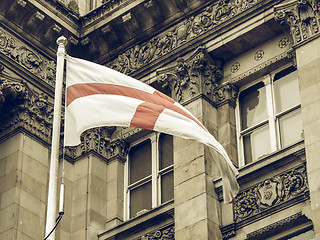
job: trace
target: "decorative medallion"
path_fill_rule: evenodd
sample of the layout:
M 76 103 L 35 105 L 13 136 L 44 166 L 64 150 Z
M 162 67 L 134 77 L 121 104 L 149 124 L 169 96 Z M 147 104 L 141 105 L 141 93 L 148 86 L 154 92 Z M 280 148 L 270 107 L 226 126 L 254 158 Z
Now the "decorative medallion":
M 288 38 L 284 37 L 286 38 L 283 38 L 279 41 L 278 46 L 280 48 L 284 48 L 288 46 L 289 42 L 288 43 Z
M 254 58 L 254 60 L 258 61 L 262 59 L 264 56 L 264 51 L 263 50 L 259 50 L 255 53 Z
M 240 68 L 240 63 L 238 62 L 236 62 L 232 64 L 231 68 L 231 72 L 233 73 L 237 72 Z

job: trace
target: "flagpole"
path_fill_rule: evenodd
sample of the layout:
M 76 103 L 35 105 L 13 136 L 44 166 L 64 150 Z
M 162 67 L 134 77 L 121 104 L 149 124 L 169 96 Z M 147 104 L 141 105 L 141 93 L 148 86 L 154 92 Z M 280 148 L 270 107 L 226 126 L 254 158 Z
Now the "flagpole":
M 55 221 L 57 217 L 57 200 L 58 178 L 59 156 L 60 127 L 61 119 L 62 92 L 63 84 L 64 61 L 65 57 L 65 46 L 67 43 L 67 39 L 62 36 L 57 39 L 58 48 L 57 53 L 56 80 L 55 85 L 54 111 L 53 119 L 52 138 L 51 155 L 48 192 L 47 212 L 46 221 L 46 231 L 45 236 L 46 238 L 53 229 L 54 229 L 55 225 Z M 55 240 L 55 231 L 46 239 L 51 240 Z

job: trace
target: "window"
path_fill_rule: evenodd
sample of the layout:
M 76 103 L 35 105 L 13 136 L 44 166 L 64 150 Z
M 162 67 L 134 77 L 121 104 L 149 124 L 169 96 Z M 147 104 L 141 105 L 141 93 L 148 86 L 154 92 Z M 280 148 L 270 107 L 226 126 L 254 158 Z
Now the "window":
M 125 196 L 126 200 L 125 207 L 125 219 L 131 218 L 135 216 L 140 212 L 145 210 L 149 210 L 163 203 L 173 199 L 173 138 L 171 135 L 155 133 L 135 144 L 130 148 L 126 168 L 127 175 L 125 181 Z
M 302 139 L 302 126 L 299 91 L 299 85 L 297 71 L 291 67 L 275 74 L 274 73 L 264 77 L 262 81 L 240 92 L 239 99 L 239 113 L 240 119 L 239 123 L 240 147 L 240 156 L 243 156 L 242 165 L 247 164 L 258 159 L 264 155 L 294 143 Z

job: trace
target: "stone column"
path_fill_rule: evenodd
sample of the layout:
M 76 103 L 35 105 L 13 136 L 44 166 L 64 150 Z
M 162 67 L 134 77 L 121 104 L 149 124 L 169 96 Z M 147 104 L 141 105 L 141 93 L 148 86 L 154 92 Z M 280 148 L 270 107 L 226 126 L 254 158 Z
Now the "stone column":
M 211 239 L 221 239 L 222 237 L 219 227 L 218 206 L 218 202 L 216 194 L 214 190 L 213 179 L 219 176 L 219 171 L 213 162 L 207 148 L 202 144 L 192 141 L 175 137 L 174 140 L 174 207 L 175 229 L 175 239 L 178 240 L 196 239 L 200 240 Z M 163 87 L 170 87 L 174 99 L 182 104 L 202 122 L 213 135 L 217 137 L 217 110 L 214 103 L 214 90 L 221 80 L 222 76 L 219 65 L 210 58 L 205 49 L 200 48 L 186 59 L 182 58 L 177 59 L 177 64 L 172 67 L 157 71 L 159 81 Z
M 301 106 L 304 133 L 308 181 L 310 190 L 311 208 L 306 215 L 312 220 L 315 234 L 315 239 L 320 239 L 320 163 L 319 159 L 320 149 L 320 70 L 320 43 L 319 6 L 315 0 L 308 0 L 304 1 L 293 1 L 275 7 L 275 18 L 289 30 L 295 53 L 299 79 Z

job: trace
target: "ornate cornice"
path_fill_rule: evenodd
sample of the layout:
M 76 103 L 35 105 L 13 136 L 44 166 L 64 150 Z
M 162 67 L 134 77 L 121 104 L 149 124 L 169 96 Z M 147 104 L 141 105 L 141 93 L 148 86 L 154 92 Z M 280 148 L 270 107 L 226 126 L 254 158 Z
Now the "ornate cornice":
M 314 38 L 319 36 L 320 34 L 319 30 L 320 26 L 319 20 L 320 20 L 319 10 L 320 4 L 318 0 L 295 0 L 280 4 L 274 7 L 274 14 L 275 18 L 279 23 L 288 27 L 293 43 L 293 47 L 297 47 L 298 45 L 303 44 Z
M 54 87 L 55 83 L 55 79 L 56 65 L 54 61 L 37 52 L 33 49 L 14 37 L 2 28 L 0 26 L 0 53 L 6 56 L 10 59 L 42 80 L 48 84 Z M 50 34 L 49 31 L 48 29 L 48 34 Z
M 273 213 L 280 209 L 289 207 L 294 204 L 309 199 L 309 188 L 308 186 L 306 169 L 305 165 L 301 165 L 270 178 L 265 180 L 239 193 L 237 197 L 237 200 L 234 204 L 234 219 L 238 227 L 245 225 L 257 219 Z
M 163 89 L 170 88 L 173 98 L 178 102 L 183 102 L 187 101 L 197 95 L 202 94 L 209 98 L 209 99 L 214 100 L 215 96 L 214 90 L 218 85 L 223 76 L 220 67 L 219 63 L 214 61 L 208 54 L 206 48 L 198 48 L 188 59 L 178 58 L 176 61 L 176 65 L 172 67 L 162 69 L 157 71 L 158 79 L 157 81 L 161 84 Z
M 302 213 L 300 212 L 295 214 L 276 222 L 260 229 L 255 231 L 248 234 L 247 235 L 246 240 L 262 239 L 266 239 L 286 230 L 292 228 L 292 227 L 301 225 L 308 222 L 310 223 L 308 227 L 312 227 L 312 224 L 310 220 L 308 220 L 306 216 L 302 215 Z
M 125 74 L 129 74 L 134 71 L 156 60 L 165 55 L 169 54 L 180 46 L 187 44 L 194 39 L 216 28 L 223 23 L 261 2 L 261 0 L 246 0 L 242 1 L 230 0 L 220 0 L 220 1 L 211 5 L 195 15 L 189 17 L 179 24 L 173 27 L 166 32 L 158 35 L 146 42 L 140 45 L 136 45 L 128 50 L 124 53 L 119 55 L 116 59 L 109 63 L 107 66 Z M 181 1 L 176 1 L 180 7 Z

